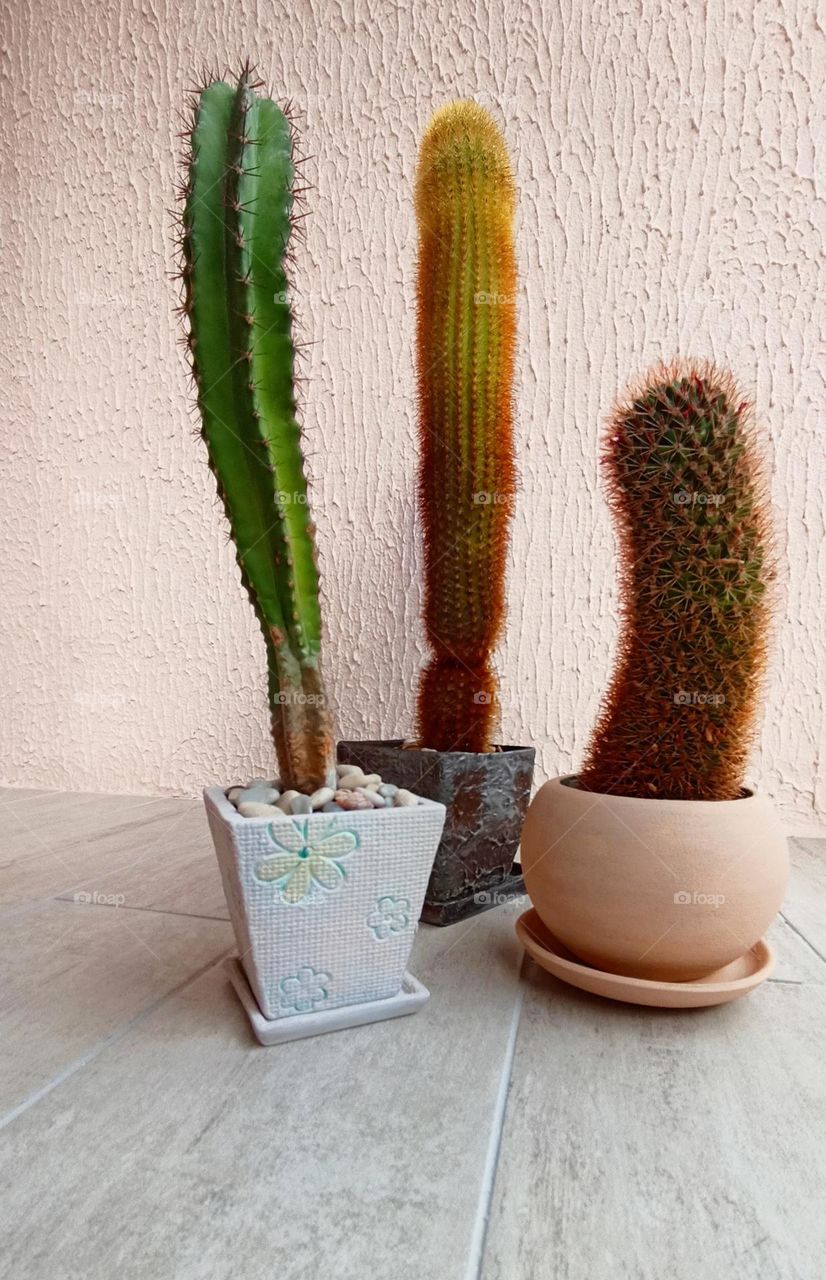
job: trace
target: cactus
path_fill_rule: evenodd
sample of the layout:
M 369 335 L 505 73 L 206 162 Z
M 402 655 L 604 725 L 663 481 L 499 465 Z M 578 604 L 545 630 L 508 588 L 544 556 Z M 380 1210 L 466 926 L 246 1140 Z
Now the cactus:
M 454 102 L 435 113 L 422 140 L 417 170 L 415 200 L 419 234 L 417 297 L 417 358 L 420 448 L 419 499 L 423 526 L 425 571 L 424 624 L 432 656 L 422 674 L 418 700 L 417 728 L 420 745 L 440 750 L 489 751 L 497 712 L 497 684 L 490 656 L 500 636 L 505 616 L 504 570 L 515 491 L 512 392 L 516 324 L 515 309 L 516 270 L 513 237 L 515 186 L 503 137 L 488 112 L 472 102 Z
M 236 548 L 241 575 L 265 637 L 272 729 L 283 785 L 306 793 L 323 784 L 332 764 L 332 732 L 320 669 L 320 614 L 313 524 L 310 519 L 294 387 L 295 343 L 286 267 L 297 192 L 293 124 L 272 100 L 257 93 L 261 86 L 247 64 L 234 87 L 215 79 L 196 93 L 182 195 L 181 269 L 189 347 L 203 437 Z
M 657 368 L 617 406 L 609 422 L 605 458 L 610 503 L 618 529 L 621 561 L 621 607 L 623 626 L 616 669 L 580 780 L 581 787 L 596 792 L 667 799 L 725 800 L 740 796 L 766 654 L 772 576 L 769 516 L 751 424 L 751 409 L 728 374 L 707 363 L 680 362 Z

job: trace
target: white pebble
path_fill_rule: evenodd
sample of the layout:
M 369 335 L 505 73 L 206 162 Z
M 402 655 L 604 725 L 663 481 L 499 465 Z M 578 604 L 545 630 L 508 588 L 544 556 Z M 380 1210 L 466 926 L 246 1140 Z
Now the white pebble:
M 335 802 L 343 809 L 348 811 L 365 810 L 373 809 L 372 801 L 367 794 L 360 794 L 356 789 L 349 789 L 347 790 L 340 790 L 335 793 Z
M 379 785 L 383 782 L 380 774 L 372 773 L 364 776 L 364 785 L 370 785 L 372 784 Z
M 243 788 L 236 786 L 237 787 L 230 788 L 226 794 L 230 802 L 235 803 L 242 792 Z
M 286 790 L 278 802 L 278 807 L 282 812 L 287 813 L 291 812 L 291 806 L 294 799 L 299 793 L 294 790 Z
M 389 783 L 382 783 L 378 789 L 378 794 L 386 798 L 391 799 L 397 794 L 399 789 L 395 784 Z
M 334 794 L 334 789 L 330 787 L 322 787 L 315 791 L 310 797 L 311 809 L 314 810 L 322 809 L 324 805 L 333 800 Z
M 353 790 L 363 786 L 365 781 L 363 772 L 359 769 L 340 778 L 338 782 L 338 789 Z
M 348 762 L 349 763 L 339 763 L 336 767 L 336 773 L 338 777 L 345 776 L 355 770 L 356 766 Z
M 291 805 L 291 813 L 294 815 L 301 815 L 310 813 L 312 809 L 311 797 L 301 794 L 297 794 L 293 799 Z
M 322 806 L 321 812 L 326 813 L 335 813 L 343 811 L 342 806 L 332 801 L 330 801 Z
M 238 801 L 274 804 L 278 801 L 280 795 L 279 791 L 267 785 L 259 785 L 242 789 Z
M 374 808 L 384 808 L 386 805 L 385 799 L 376 792 L 360 787 L 355 790 L 355 794 L 366 797 Z
M 239 803 L 238 811 L 241 815 L 249 818 L 268 817 L 270 818 L 283 816 L 281 809 L 275 806 L 257 802 L 249 801 Z
M 412 793 L 405 789 L 399 789 L 393 799 L 393 803 L 394 807 L 408 807 L 415 806 L 418 802 L 418 798 Z

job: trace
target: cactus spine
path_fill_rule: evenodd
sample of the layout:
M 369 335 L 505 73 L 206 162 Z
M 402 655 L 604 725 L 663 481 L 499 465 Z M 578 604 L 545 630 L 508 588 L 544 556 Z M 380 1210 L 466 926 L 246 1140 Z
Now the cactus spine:
M 235 544 L 242 577 L 266 641 L 272 727 L 282 784 L 307 793 L 324 782 L 332 757 L 332 732 L 319 666 L 321 629 L 313 526 L 309 514 L 293 377 L 295 354 L 286 268 L 296 190 L 292 124 L 274 102 L 257 94 L 260 84 L 246 65 L 235 87 L 215 80 L 197 94 L 189 137 L 190 149 L 182 191 L 182 272 L 190 351 L 204 441 Z
M 706 363 L 682 362 L 656 369 L 617 406 L 609 423 L 604 460 L 611 506 L 619 532 L 623 627 L 616 670 L 579 782 L 590 791 L 666 799 L 732 800 L 740 794 L 765 660 L 771 577 L 769 520 L 750 423 L 750 410 L 730 375 Z
M 419 498 L 423 526 L 425 568 L 424 623 L 431 654 L 420 683 L 417 723 L 420 744 L 440 750 L 489 751 L 497 712 L 497 684 L 490 660 L 505 620 L 505 563 L 515 490 L 512 393 L 516 325 L 515 308 L 516 271 L 513 232 L 515 186 L 504 141 L 489 113 L 472 102 L 454 102 L 435 113 L 423 137 L 417 169 L 415 202 L 419 234 L 417 297 L 417 359 L 420 449 Z

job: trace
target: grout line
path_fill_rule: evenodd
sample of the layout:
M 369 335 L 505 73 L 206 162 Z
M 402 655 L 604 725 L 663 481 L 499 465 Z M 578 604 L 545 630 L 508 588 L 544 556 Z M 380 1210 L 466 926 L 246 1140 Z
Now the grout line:
M 0 921 L 16 918 L 56 900 L 71 901 L 62 896 L 77 891 L 97 878 L 90 874 L 67 886 L 60 887 L 57 892 L 48 893 L 41 897 L 10 907 L 0 909 Z M 150 860 L 157 851 L 158 840 L 153 835 L 153 840 L 137 859 L 133 858 L 116 866 L 111 866 L 99 872 L 100 879 L 141 868 Z M 180 817 L 173 818 L 173 826 L 180 822 Z M 45 854 L 32 856 L 53 856 L 48 850 Z
M 7 807 L 23 803 L 26 801 L 35 801 L 47 796 L 59 794 L 65 794 L 58 792 L 33 790 L 30 794 L 26 795 L 21 794 L 13 796 L 6 796 L 0 790 L 0 805 Z
M 185 801 L 196 798 L 186 797 L 170 797 L 148 796 L 111 793 L 102 793 L 55 791 L 40 791 L 27 795 L 20 795 L 15 798 L 6 798 L 0 790 L 0 807 L 12 808 L 27 802 L 32 803 L 55 797 L 66 800 L 83 799 L 92 802 L 99 800 L 118 801 L 138 809 L 150 804 L 155 804 L 177 799 Z
M 826 963 L 826 957 L 821 952 L 806 936 L 788 917 L 783 911 L 778 913 L 780 918 L 806 945 L 822 962 Z
M 200 919 L 227 923 L 231 923 L 230 916 L 217 916 L 200 913 L 145 906 L 131 906 L 125 903 L 87 902 L 79 902 L 72 898 L 59 895 L 46 901 L 53 902 L 62 902 L 75 906 L 143 912 L 167 915 L 192 919 Z
M 196 800 L 200 798 L 200 793 L 183 795 L 179 794 L 160 795 L 154 792 L 141 792 L 135 793 L 116 791 L 111 792 L 107 791 L 68 790 L 64 788 L 29 788 L 0 783 L 0 804 L 16 804 L 24 801 L 52 797 L 62 797 L 67 799 L 114 800 L 141 802 L 154 802 L 168 800 Z M 28 794 L 10 794 L 27 792 Z
M 220 964 L 234 948 L 230 947 L 172 988 L 96 1044 L 92 1049 L 69 1064 L 53 1078 L 5 1115 L 0 1118 L 0 1131 L 7 1126 L 100 1055 L 103 1051 L 123 1038 L 127 1033 L 160 1007 L 164 1002 L 180 993 L 210 970 Z
M 126 836 L 146 829 L 148 816 L 150 822 L 170 820 L 176 826 L 184 815 L 146 815 L 141 811 L 148 806 L 141 805 L 129 814 L 124 823 L 111 823 L 69 838 L 61 847 L 65 857 L 52 845 L 42 839 L 33 827 L 23 823 L 28 833 L 36 839 L 41 847 L 25 854 L 16 854 L 12 851 L 5 865 L 23 867 L 29 862 L 48 857 L 59 861 L 69 870 L 73 870 L 68 859 L 81 856 L 89 851 L 92 842 Z M 128 862 L 113 868 L 107 868 L 107 872 L 112 871 L 128 870 L 131 866 L 141 864 Z M 147 852 L 151 854 L 159 841 L 152 832 L 153 843 Z M 0 811 L 11 808 L 0 803 Z M 63 892 L 74 886 L 68 886 Z
M 489 1219 L 502 1140 L 513 1066 L 524 997 L 523 975 L 525 964 L 525 952 L 520 961 L 517 990 L 493 1113 L 489 1141 L 483 1168 L 482 1180 L 469 1249 L 465 1280 L 480 1280 L 486 1245 Z

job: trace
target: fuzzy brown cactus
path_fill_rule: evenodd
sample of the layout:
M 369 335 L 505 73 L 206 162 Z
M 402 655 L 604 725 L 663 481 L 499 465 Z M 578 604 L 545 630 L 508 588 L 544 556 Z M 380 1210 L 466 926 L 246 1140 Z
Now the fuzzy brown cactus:
M 619 535 L 622 626 L 616 670 L 580 778 L 580 786 L 595 792 L 668 799 L 735 799 L 741 792 L 766 656 L 772 564 L 769 511 L 751 421 L 751 407 L 729 374 L 706 362 L 685 361 L 655 369 L 617 405 L 609 422 L 604 458 L 610 503 Z

